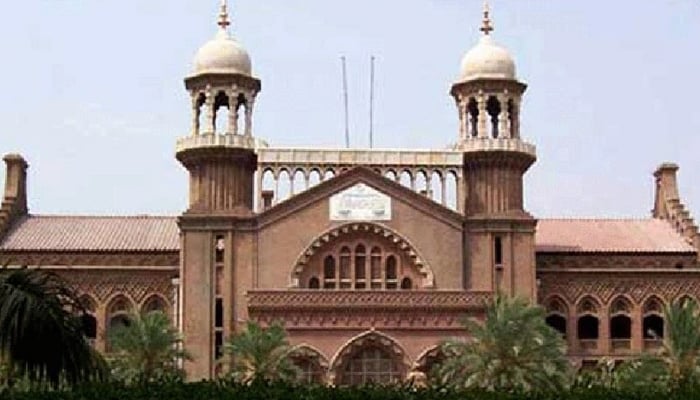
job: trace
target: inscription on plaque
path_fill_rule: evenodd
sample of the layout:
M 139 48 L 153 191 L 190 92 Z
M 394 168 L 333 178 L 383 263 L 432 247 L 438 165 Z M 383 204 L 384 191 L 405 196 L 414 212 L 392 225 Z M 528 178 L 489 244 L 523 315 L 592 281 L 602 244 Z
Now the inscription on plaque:
M 362 220 L 367 221 L 385 221 L 391 219 L 391 198 L 375 189 L 362 183 L 359 183 L 334 195 L 330 199 L 330 219 L 337 221 L 345 221 L 349 220 L 356 221 Z

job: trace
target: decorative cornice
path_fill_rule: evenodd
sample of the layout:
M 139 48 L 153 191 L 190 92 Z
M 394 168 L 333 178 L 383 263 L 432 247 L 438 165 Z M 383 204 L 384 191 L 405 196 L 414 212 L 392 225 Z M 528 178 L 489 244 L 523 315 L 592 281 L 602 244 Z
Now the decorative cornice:
M 340 309 L 345 311 L 356 310 L 376 310 L 385 309 L 398 311 L 403 310 L 425 310 L 438 311 L 442 310 L 463 311 L 474 309 L 483 309 L 484 305 L 492 298 L 493 294 L 488 292 L 443 291 L 437 290 L 385 291 L 369 291 L 319 290 L 259 290 L 252 290 L 247 293 L 248 307 L 251 312 L 282 310 L 288 311 L 317 310 L 328 310 L 336 312 Z
M 180 262 L 179 251 L 161 252 L 110 252 L 98 251 L 90 252 L 86 251 L 70 252 L 2 251 L 0 255 L 0 265 L 39 266 L 47 265 L 52 266 L 98 266 L 102 267 L 113 266 L 120 268 L 133 267 L 147 267 L 161 266 L 177 268 Z

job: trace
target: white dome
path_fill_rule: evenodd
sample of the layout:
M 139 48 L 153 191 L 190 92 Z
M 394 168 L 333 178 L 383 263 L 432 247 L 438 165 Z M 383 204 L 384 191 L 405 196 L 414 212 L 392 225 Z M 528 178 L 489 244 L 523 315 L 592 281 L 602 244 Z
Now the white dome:
M 239 42 L 229 36 L 225 30 L 221 30 L 216 37 L 203 45 L 197 52 L 193 62 L 193 74 L 197 75 L 207 73 L 222 73 L 231 74 L 236 73 L 251 76 L 252 72 L 251 61 L 247 51 L 243 48 Z
M 479 79 L 501 79 L 516 80 L 515 64 L 513 59 L 507 50 L 494 42 L 490 35 L 484 35 L 479 41 L 477 45 L 464 55 L 461 62 L 461 66 L 460 81 Z

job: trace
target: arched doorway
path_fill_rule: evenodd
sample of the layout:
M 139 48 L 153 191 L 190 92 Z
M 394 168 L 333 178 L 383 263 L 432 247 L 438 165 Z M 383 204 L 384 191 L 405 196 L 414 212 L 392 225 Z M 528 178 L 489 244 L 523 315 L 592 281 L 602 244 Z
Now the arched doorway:
M 336 356 L 331 370 L 334 377 L 335 384 L 340 386 L 375 384 L 388 384 L 401 382 L 405 379 L 408 367 L 408 361 L 404 351 L 394 340 L 383 334 L 372 331 L 361 335 L 352 340 L 342 348 Z

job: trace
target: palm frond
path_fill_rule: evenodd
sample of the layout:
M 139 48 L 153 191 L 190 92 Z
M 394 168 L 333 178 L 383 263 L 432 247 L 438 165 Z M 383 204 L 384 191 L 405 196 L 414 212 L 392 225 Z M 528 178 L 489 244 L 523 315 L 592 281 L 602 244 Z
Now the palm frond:
M 45 271 L 26 269 L 0 269 L 0 358 L 6 358 L 12 366 L 33 381 L 45 381 L 55 386 L 63 382 L 73 384 L 95 379 L 104 379 L 106 372 L 104 361 L 90 346 L 83 334 L 80 316 L 84 311 L 77 297 L 57 275 Z

